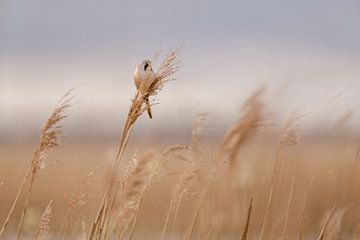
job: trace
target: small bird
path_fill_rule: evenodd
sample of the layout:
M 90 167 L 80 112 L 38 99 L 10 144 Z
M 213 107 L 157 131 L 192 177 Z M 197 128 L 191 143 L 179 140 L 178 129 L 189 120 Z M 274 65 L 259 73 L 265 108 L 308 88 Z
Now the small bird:
M 156 76 L 156 75 L 153 71 L 152 67 L 151 62 L 150 60 L 145 60 L 136 66 L 136 68 L 134 74 L 134 82 L 138 91 L 139 89 L 141 93 L 144 94 L 144 92 L 151 83 L 155 80 Z M 147 97 L 146 101 L 148 116 L 149 114 L 150 119 L 152 119 L 152 117 L 151 106 L 148 98 Z

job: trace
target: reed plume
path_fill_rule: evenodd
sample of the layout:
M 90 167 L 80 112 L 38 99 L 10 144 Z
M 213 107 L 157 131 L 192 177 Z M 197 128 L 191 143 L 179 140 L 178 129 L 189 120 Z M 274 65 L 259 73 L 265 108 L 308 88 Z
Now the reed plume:
M 263 122 L 264 106 L 262 102 L 261 98 L 265 89 L 262 87 L 253 92 L 247 99 L 242 107 L 242 115 L 237 123 L 228 130 L 222 141 L 220 148 L 220 152 L 221 156 L 225 156 L 225 161 L 228 161 L 230 170 L 234 169 L 236 163 L 236 159 L 243 145 L 256 135 L 260 126 L 262 126 Z
M 48 119 L 45 125 L 41 131 L 39 143 L 34 152 L 32 160 L 30 165 L 26 173 L 22 183 L 18 191 L 14 201 L 6 218 L 3 224 L 0 232 L 0 236 L 2 235 L 6 228 L 16 206 L 27 182 L 30 179 L 29 187 L 27 193 L 24 207 L 22 211 L 22 214 L 18 228 L 17 239 L 19 238 L 21 231 L 22 226 L 29 202 L 29 200 L 32 190 L 34 181 L 50 150 L 56 148 L 60 143 L 60 138 L 62 131 L 62 127 L 63 121 L 68 117 L 67 112 L 69 108 L 73 105 L 73 99 L 75 98 L 71 96 L 72 90 L 71 88 L 59 101 L 50 117 Z
M 160 240 L 164 239 L 165 235 L 171 215 L 173 215 L 173 229 L 174 227 L 177 216 L 181 202 L 188 196 L 191 195 L 190 189 L 193 184 L 195 177 L 199 175 L 200 172 L 197 168 L 196 163 L 200 157 L 206 157 L 204 152 L 201 147 L 201 137 L 205 124 L 208 114 L 206 113 L 201 113 L 196 116 L 193 122 L 191 137 L 191 143 L 189 144 L 172 146 L 162 153 L 167 157 L 173 155 L 182 159 L 186 160 L 187 164 L 186 169 L 181 175 L 172 193 L 168 209 L 160 238 Z M 177 153 L 186 150 L 190 151 L 190 156 L 184 157 Z
M 85 178 L 80 186 L 76 192 L 71 196 L 70 201 L 68 204 L 67 211 L 66 211 L 64 219 L 59 232 L 60 234 L 64 234 L 64 232 L 66 228 L 70 223 L 71 216 L 74 210 L 75 209 L 80 206 L 84 205 L 87 201 L 89 197 L 89 194 L 87 193 L 87 189 L 95 180 L 95 173 L 97 169 L 93 170 L 95 171 L 90 171 L 85 177 Z
M 95 219 L 90 229 L 88 239 L 92 239 L 96 235 L 96 231 L 103 228 L 98 226 L 100 219 L 104 219 L 104 222 L 108 222 L 109 215 L 103 216 L 103 214 L 108 214 L 105 210 L 105 205 L 111 205 L 115 200 L 119 188 L 114 186 L 114 182 L 111 181 L 115 179 L 116 172 L 132 131 L 137 120 L 147 108 L 146 105 L 148 99 L 157 95 L 162 89 L 165 83 L 171 80 L 174 80 L 173 76 L 179 69 L 178 53 L 180 49 L 173 50 L 164 59 L 156 73 L 156 78 L 150 83 L 141 85 L 132 100 L 125 123 L 120 140 L 118 144 L 116 156 L 113 169 L 111 174 L 110 181 L 106 188 Z M 158 53 L 156 53 L 154 58 L 157 58 Z
M 132 101 L 125 124 L 120 141 L 118 147 L 116 158 L 116 167 L 117 167 L 121 159 L 124 150 L 127 144 L 129 136 L 132 130 L 137 119 L 141 116 L 143 112 L 147 110 L 146 102 L 149 97 L 153 97 L 157 95 L 162 89 L 165 83 L 171 80 L 174 80 L 173 76 L 179 69 L 179 65 L 180 63 L 177 58 L 179 49 L 178 49 L 171 52 L 167 55 L 156 73 L 156 77 L 152 83 L 146 84 L 142 84 L 139 89 L 136 93 Z
M 50 200 L 45 210 L 41 216 L 37 229 L 35 235 L 36 235 L 35 239 L 37 240 L 48 239 L 48 234 L 50 227 L 50 223 L 52 216 L 52 208 L 53 210 L 52 200 Z
M 48 154 L 49 150 L 50 150 L 60 145 L 60 138 L 62 131 L 62 125 L 63 121 L 67 116 L 67 110 L 72 104 L 73 97 L 70 97 L 71 91 L 70 89 L 60 100 L 58 104 L 50 117 L 47 121 L 44 127 L 41 132 L 40 141 L 38 146 L 34 153 L 31 165 L 30 182 L 28 190 L 26 197 L 25 204 L 22 213 L 19 226 L 18 225 L 17 239 L 19 239 L 23 223 L 29 203 L 30 197 L 35 179 L 40 169 Z
M 135 215 L 139 205 L 144 192 L 148 185 L 150 179 L 153 175 L 151 167 L 152 162 L 155 158 L 155 152 L 149 152 L 140 156 L 136 160 L 133 167 L 128 174 L 127 178 L 124 182 L 124 187 L 121 194 L 120 199 L 121 203 L 120 207 L 117 211 L 116 221 L 115 228 L 119 230 L 119 236 L 123 235 L 128 225 Z
M 285 154 L 288 148 L 297 144 L 298 142 L 298 133 L 299 127 L 297 122 L 300 117 L 295 113 L 291 113 L 287 119 L 281 131 L 279 139 L 276 147 L 276 151 L 275 162 L 273 168 L 272 175 L 268 197 L 266 203 L 266 207 L 263 219 L 262 224 L 260 235 L 260 240 L 267 238 L 266 235 L 268 227 L 274 195 L 277 190 L 281 173 L 284 166 Z
M 160 240 L 164 239 L 165 235 L 171 215 L 174 215 L 173 226 L 175 223 L 176 219 L 180 206 L 181 203 L 186 197 L 191 195 L 190 189 L 197 174 L 199 174 L 199 171 L 195 170 L 195 169 L 191 167 L 183 173 L 177 183 L 172 194 L 168 210 L 166 214 L 165 221 L 163 226 L 161 235 Z

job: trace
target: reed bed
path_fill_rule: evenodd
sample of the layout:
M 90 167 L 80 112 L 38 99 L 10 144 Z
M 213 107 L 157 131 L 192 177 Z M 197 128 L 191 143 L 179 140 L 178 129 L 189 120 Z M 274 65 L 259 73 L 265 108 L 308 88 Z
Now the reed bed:
M 77 189 L 73 194 L 67 187 L 63 172 L 56 174 L 56 166 L 51 179 L 44 180 L 39 176 L 50 151 L 59 146 L 62 125 L 73 102 L 70 91 L 63 97 L 41 131 L 40 140 L 35 150 L 29 167 L 11 205 L 1 214 L 3 222 L 0 237 L 21 239 L 159 239 L 242 239 L 359 239 L 360 208 L 356 204 L 360 199 L 360 194 L 357 174 L 360 148 L 357 139 L 349 139 L 345 142 L 323 138 L 314 139 L 303 137 L 301 133 L 301 114 L 292 112 L 279 129 L 269 129 L 273 124 L 267 113 L 271 107 L 267 106 L 265 87 L 256 89 L 244 102 L 238 119 L 223 134 L 210 140 L 204 137 L 204 132 L 209 131 L 207 127 L 208 113 L 198 114 L 194 119 L 188 142 L 176 143 L 149 149 L 127 145 L 138 120 L 146 109 L 146 99 L 156 97 L 166 83 L 173 79 L 179 68 L 178 49 L 167 54 L 157 70 L 157 78 L 134 95 L 109 169 L 96 168 L 84 176 L 78 176 Z M 64 185 L 43 194 L 41 200 L 34 192 L 35 183 L 41 188 L 48 184 L 63 182 Z M 35 206 L 41 206 L 41 214 L 35 217 L 37 224 L 29 231 L 28 222 L 31 217 L 30 210 Z M 63 187 L 70 197 L 60 210 L 62 196 L 55 195 Z M 85 161 L 77 167 L 87 169 L 85 157 L 78 160 Z M 93 153 L 94 149 L 86 147 L 83 151 Z M 341 128 L 346 124 L 341 116 Z M 73 151 L 81 151 L 76 144 Z M 15 222 L 9 227 L 10 219 Z M 160 54 L 155 54 L 154 59 L 158 58 Z M 346 115 L 346 122 L 350 116 Z

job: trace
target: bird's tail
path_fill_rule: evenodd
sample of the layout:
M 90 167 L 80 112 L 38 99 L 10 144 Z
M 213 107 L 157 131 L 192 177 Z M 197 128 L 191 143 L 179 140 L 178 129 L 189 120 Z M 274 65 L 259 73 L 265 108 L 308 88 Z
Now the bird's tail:
M 146 99 L 147 111 L 150 119 L 152 119 L 152 116 L 151 105 L 148 98 Z

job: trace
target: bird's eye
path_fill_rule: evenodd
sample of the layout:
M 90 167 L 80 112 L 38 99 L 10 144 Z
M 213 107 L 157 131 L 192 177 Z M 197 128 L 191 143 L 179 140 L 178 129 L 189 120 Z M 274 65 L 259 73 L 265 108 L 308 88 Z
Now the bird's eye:
M 145 72 L 146 70 L 149 65 L 148 63 L 145 63 L 144 68 Z

